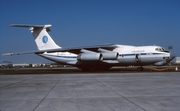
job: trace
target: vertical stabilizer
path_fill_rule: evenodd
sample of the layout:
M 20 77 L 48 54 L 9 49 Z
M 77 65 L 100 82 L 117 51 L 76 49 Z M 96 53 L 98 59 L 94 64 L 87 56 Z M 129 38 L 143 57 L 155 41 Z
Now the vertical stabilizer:
M 14 24 L 10 26 L 17 27 L 22 27 L 29 28 L 34 37 L 38 50 L 43 50 L 54 49 L 61 48 L 61 47 L 57 45 L 48 33 L 50 30 L 49 28 L 53 25 L 26 25 L 18 24 Z

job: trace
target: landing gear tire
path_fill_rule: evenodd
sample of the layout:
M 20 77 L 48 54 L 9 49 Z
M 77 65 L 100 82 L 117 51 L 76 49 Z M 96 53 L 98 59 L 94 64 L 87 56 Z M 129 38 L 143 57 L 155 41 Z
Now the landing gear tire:
M 137 70 L 140 71 L 144 71 L 144 68 L 141 66 L 142 67 L 138 67 Z
M 83 71 L 87 72 L 100 71 L 107 71 L 112 67 L 106 66 L 107 67 L 103 66 L 105 67 L 81 67 L 80 69 Z

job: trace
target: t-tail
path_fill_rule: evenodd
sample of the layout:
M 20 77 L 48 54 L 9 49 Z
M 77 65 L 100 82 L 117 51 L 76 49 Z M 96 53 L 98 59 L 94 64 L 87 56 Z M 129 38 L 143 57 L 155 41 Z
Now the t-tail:
M 29 28 L 34 37 L 38 50 L 43 50 L 54 49 L 61 48 L 61 47 L 57 45 L 48 33 L 50 31 L 50 27 L 53 25 L 31 25 L 17 24 L 13 24 L 10 26 L 15 27 L 20 27 Z

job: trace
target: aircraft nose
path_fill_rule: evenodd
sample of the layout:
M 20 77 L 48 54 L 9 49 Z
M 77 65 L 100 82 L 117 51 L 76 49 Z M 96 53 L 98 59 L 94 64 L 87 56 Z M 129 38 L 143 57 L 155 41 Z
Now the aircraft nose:
M 169 59 L 170 61 L 174 59 L 175 57 L 175 55 L 171 53 L 170 54 L 170 58 Z

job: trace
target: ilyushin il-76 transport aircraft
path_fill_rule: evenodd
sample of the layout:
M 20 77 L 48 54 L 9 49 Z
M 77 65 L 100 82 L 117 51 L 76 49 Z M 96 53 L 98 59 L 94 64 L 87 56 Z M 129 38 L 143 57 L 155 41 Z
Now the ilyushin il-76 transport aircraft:
M 102 70 L 106 70 L 114 66 L 138 66 L 139 70 L 143 70 L 142 66 L 149 65 L 161 66 L 166 64 L 170 62 L 175 56 L 171 53 L 165 49 L 159 46 L 141 46 L 119 45 L 120 44 L 107 45 L 89 46 L 83 47 L 63 48 L 57 45 L 48 33 L 50 30 L 51 25 L 33 25 L 15 24 L 10 25 L 13 27 L 20 27 L 29 28 L 31 32 L 34 37 L 38 50 L 36 51 L 25 52 L 15 53 L 7 53 L 2 55 L 8 56 L 24 54 L 31 54 L 33 53 L 38 55 L 49 60 L 66 65 L 72 65 L 85 71 Z

